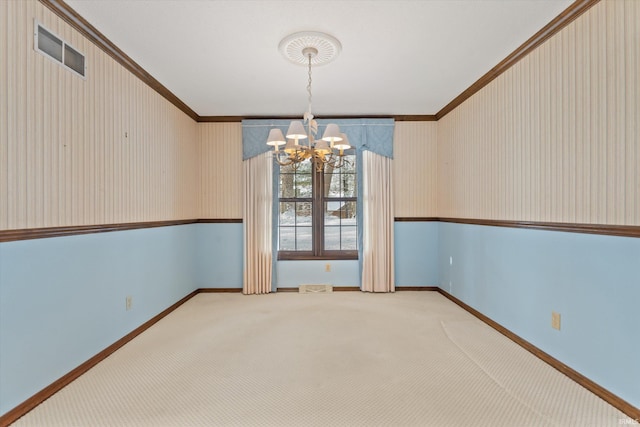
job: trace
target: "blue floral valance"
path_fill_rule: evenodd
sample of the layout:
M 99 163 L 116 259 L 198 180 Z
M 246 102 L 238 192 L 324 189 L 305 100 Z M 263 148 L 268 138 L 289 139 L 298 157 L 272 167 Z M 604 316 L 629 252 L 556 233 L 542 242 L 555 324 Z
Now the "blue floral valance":
M 394 119 L 340 119 L 336 120 L 326 119 L 318 119 L 318 139 L 322 135 L 328 123 L 336 123 L 349 139 L 350 144 L 360 151 L 371 151 L 389 158 L 393 158 Z M 289 120 L 252 119 L 252 120 L 242 120 L 243 161 L 274 149 L 267 145 L 266 143 L 270 129 L 279 127 L 285 134 L 291 121 Z

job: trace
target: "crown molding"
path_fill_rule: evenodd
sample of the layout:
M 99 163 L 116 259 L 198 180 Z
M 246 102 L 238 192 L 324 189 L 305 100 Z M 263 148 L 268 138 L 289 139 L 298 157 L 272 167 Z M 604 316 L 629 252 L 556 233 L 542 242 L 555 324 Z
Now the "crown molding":
M 329 115 L 328 118 L 335 119 L 370 119 L 391 118 L 397 121 L 437 121 L 436 115 Z M 197 122 L 218 123 L 240 122 L 247 119 L 286 120 L 293 120 L 300 119 L 300 114 L 295 116 L 199 116 Z

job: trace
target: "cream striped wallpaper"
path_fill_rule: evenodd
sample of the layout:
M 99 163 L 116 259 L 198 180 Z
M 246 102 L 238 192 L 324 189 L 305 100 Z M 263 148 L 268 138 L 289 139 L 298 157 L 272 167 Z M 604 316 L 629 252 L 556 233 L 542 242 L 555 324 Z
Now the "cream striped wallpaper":
M 437 122 L 396 122 L 394 136 L 394 159 L 393 163 L 394 179 L 395 217 L 437 217 Z
M 200 218 L 242 218 L 242 131 L 240 123 L 199 123 L 200 167 L 202 177 Z M 394 138 L 394 177 L 396 217 L 427 217 L 436 215 L 436 153 L 436 122 L 396 122 Z
M 448 217 L 640 225 L 640 35 L 640 2 L 633 0 L 603 0 L 504 74 L 438 122 L 396 122 L 394 168 L 396 217 Z M 196 123 L 34 0 L 0 0 L 0 229 L 6 229 L 198 218 L 241 218 L 241 123 Z M 83 80 L 33 50 L 33 22 L 35 18 L 87 56 L 87 80 Z
M 438 122 L 396 122 L 394 140 L 394 163 L 395 217 L 428 217 L 443 216 L 437 206 L 438 192 L 437 171 L 438 161 L 437 136 Z M 241 125 L 237 123 L 199 123 L 200 163 L 202 179 L 200 218 L 240 218 L 242 205 L 241 194 L 242 189 L 241 158 Z
M 640 2 L 636 0 L 603 0 L 490 84 L 438 122 L 438 213 L 444 217 L 640 225 Z
M 0 8 L 0 229 L 9 229 L 195 218 L 197 214 L 199 191 L 197 164 L 197 124 L 191 119 L 130 73 L 35 0 L 1 0 Z M 33 49 L 34 18 L 86 56 L 87 76 L 84 80 Z
M 198 123 L 199 141 L 201 185 L 199 218 L 216 219 L 242 219 L 242 181 L 243 177 L 242 148 L 242 128 L 241 123 Z

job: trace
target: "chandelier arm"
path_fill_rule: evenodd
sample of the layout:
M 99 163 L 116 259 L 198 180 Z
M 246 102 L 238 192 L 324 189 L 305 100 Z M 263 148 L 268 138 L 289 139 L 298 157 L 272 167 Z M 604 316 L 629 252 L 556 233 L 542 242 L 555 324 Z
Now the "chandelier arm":
M 294 163 L 293 159 L 289 158 L 286 159 L 288 160 L 282 161 L 280 160 L 279 156 L 274 156 L 274 158 L 276 161 L 280 166 L 288 166 L 294 164 Z
M 274 158 L 279 165 L 282 166 L 289 166 L 293 165 L 293 169 L 296 170 L 299 166 L 300 160 L 301 160 L 299 156 L 297 155 L 287 155 L 284 160 L 281 160 L 283 156 L 279 153 L 274 153 Z
M 324 157 L 326 158 L 325 159 L 324 163 L 329 165 L 334 169 L 338 169 L 351 163 L 347 160 L 346 160 L 344 155 L 340 155 L 333 152 L 329 155 Z
M 287 154 L 285 160 L 281 160 L 283 156 L 283 152 L 274 152 L 274 157 L 279 165 L 286 166 L 293 165 L 294 170 L 296 170 L 304 160 L 314 156 L 314 150 L 303 146 L 301 146 L 298 150 L 292 153 Z

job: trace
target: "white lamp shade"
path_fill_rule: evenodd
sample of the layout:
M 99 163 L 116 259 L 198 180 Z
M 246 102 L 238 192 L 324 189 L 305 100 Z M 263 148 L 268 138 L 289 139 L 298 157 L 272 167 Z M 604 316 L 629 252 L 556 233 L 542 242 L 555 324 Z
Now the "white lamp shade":
M 315 151 L 325 154 L 328 154 L 332 151 L 329 147 L 327 142 L 323 140 L 320 140 L 315 142 Z
M 285 152 L 289 154 L 295 153 L 300 147 L 296 142 L 294 139 L 288 139 L 284 149 Z
M 278 146 L 283 145 L 287 142 L 281 130 L 276 128 L 270 130 L 269 135 L 267 141 L 267 145 L 272 146 Z
M 347 134 L 341 133 L 342 140 L 334 144 L 334 148 L 340 150 L 347 150 L 351 148 L 349 141 L 346 135 Z
M 333 143 L 337 142 L 342 140 L 341 134 L 338 125 L 334 124 L 328 124 L 323 135 L 322 140 Z
M 307 138 L 306 130 L 305 130 L 304 126 L 301 121 L 292 121 L 289 126 L 286 136 L 287 138 L 296 139 L 303 139 Z

